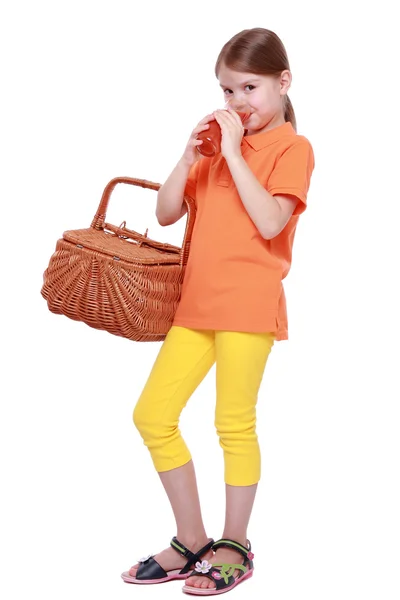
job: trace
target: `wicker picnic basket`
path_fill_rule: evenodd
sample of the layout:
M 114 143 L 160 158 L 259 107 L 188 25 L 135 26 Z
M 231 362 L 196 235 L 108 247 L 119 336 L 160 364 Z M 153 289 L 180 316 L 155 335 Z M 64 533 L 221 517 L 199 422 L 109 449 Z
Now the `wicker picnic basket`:
M 139 186 L 157 191 L 161 184 L 127 177 L 118 177 L 111 180 L 105 188 L 97 211 L 90 228 L 63 232 L 63 238 L 58 240 L 55 250 L 44 273 L 41 294 L 47 300 L 49 311 L 83 322 L 92 327 L 136 341 L 162 341 L 170 329 L 179 300 L 185 267 L 188 257 L 195 216 L 195 205 L 192 198 L 185 196 L 184 201 L 187 207 L 187 220 L 182 248 L 147 238 L 147 232 L 143 235 L 125 227 L 125 221 L 118 227 L 105 222 L 109 198 L 116 185 L 121 183 Z

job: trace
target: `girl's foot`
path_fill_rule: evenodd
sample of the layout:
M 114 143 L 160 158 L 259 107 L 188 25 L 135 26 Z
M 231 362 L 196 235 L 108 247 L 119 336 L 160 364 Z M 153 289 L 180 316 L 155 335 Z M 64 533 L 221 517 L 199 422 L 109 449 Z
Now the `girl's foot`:
M 224 563 L 239 564 L 243 564 L 243 556 L 238 552 L 229 548 L 218 548 L 212 558 L 207 560 L 212 564 L 219 564 Z M 216 587 L 214 582 L 207 577 L 201 576 L 190 576 L 185 582 L 185 586 L 206 589 L 211 589 Z M 233 574 L 236 578 L 239 572 L 237 570 Z M 248 545 L 245 540 L 244 546 Z
M 178 553 L 171 547 L 170 547 L 153 556 L 154 558 L 159 565 L 167 572 L 176 569 L 182 569 L 188 561 L 188 559 Z M 211 539 L 203 538 L 205 539 L 191 543 L 186 543 L 185 539 L 180 540 L 185 544 L 185 546 L 195 552 L 206 545 Z M 129 575 L 135 577 L 140 564 L 138 563 L 129 569 Z M 206 560 L 210 561 L 214 554 L 212 550 L 208 550 L 202 557 L 202 560 Z M 192 568 L 194 568 L 194 564 Z

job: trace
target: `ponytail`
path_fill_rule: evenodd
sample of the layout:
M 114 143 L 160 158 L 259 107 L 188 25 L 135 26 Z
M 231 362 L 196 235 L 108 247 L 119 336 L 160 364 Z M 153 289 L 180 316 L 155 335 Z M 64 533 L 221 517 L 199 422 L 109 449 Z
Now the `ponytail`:
M 292 126 L 297 133 L 297 124 L 293 106 L 290 99 L 288 95 L 286 95 L 285 100 L 285 112 L 284 119 L 285 117 L 285 122 L 291 122 Z

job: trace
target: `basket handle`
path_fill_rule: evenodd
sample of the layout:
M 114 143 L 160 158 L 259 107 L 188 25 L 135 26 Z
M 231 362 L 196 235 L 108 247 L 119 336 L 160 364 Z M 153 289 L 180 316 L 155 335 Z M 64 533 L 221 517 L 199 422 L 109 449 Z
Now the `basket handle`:
M 157 191 L 161 188 L 161 184 L 145 180 L 128 177 L 115 177 L 105 186 L 99 206 L 90 226 L 98 231 L 104 229 L 107 209 L 110 196 L 117 184 L 122 183 L 139 186 L 145 188 Z M 187 218 L 186 225 L 182 247 L 180 253 L 180 266 L 186 265 L 189 253 L 191 239 L 195 220 L 196 208 L 194 200 L 189 196 L 185 195 L 183 199 L 187 207 Z

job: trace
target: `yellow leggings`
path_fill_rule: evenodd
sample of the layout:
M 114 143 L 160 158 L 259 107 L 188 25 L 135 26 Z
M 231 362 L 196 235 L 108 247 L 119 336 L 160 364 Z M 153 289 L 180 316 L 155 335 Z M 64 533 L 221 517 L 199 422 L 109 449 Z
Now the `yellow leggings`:
M 257 483 L 260 478 L 261 459 L 256 429 L 256 408 L 257 398 L 267 359 L 275 339 L 274 333 L 249 333 L 222 331 L 196 330 L 173 326 L 166 337 L 133 413 L 133 420 L 151 454 L 156 470 L 161 472 L 182 466 L 191 460 L 191 455 L 181 436 L 178 426 L 180 414 L 192 394 L 216 361 L 217 394 L 215 417 L 215 425 L 224 454 L 225 472 L 225 483 L 236 486 L 245 486 Z

